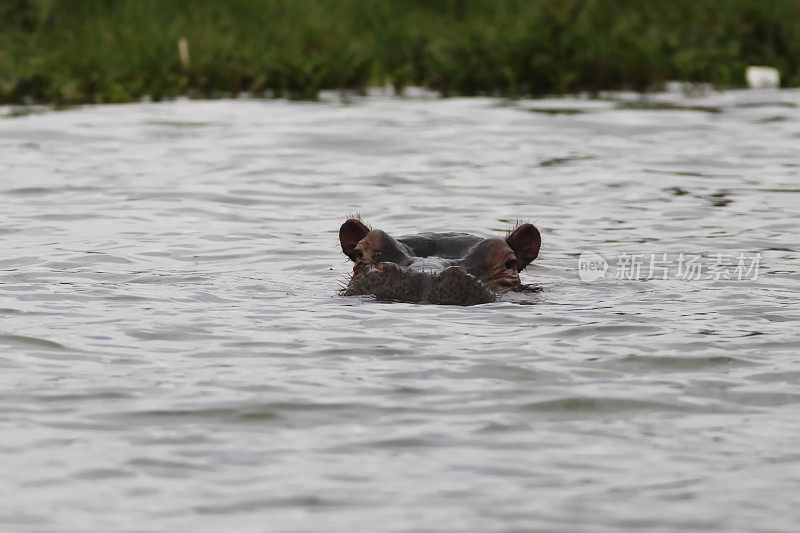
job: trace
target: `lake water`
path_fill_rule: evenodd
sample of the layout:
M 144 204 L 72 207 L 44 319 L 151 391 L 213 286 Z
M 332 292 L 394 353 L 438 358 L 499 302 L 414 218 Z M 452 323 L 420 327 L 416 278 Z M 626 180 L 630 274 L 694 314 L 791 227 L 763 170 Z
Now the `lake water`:
M 657 94 L 535 100 L 439 99 L 419 92 L 402 99 L 383 96 L 304 103 L 250 100 L 184 101 L 79 108 L 21 115 L 6 106 L 0 119 L 0 496 L 1 531 L 680 531 L 795 531 L 800 519 L 800 90 Z M 542 254 L 521 276 L 543 290 L 475 307 L 383 303 L 337 295 L 351 268 L 337 243 L 338 227 L 352 212 L 391 234 L 453 230 L 500 237 L 519 220 L 534 222 L 543 232 Z M 583 281 L 601 267 L 609 265 L 601 279 Z M 579 271 L 580 254 L 594 267 Z

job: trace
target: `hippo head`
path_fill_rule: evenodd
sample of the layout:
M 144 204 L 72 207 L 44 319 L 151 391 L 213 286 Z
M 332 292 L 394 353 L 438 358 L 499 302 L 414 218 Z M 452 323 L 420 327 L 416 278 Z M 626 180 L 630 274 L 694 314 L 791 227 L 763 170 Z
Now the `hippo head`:
M 541 240 L 540 232 L 531 224 L 520 224 L 505 240 L 498 238 L 485 238 L 463 233 L 426 233 L 393 237 L 378 229 L 372 230 L 359 220 L 350 218 L 340 228 L 339 237 L 342 250 L 354 263 L 352 277 L 344 291 L 345 295 L 371 294 L 382 300 L 468 305 L 495 301 L 497 295 L 520 287 L 519 272 L 538 256 Z

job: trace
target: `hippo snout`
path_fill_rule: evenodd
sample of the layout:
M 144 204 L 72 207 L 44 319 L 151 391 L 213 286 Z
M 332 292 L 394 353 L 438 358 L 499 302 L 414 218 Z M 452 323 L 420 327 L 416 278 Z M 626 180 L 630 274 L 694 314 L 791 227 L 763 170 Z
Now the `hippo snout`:
M 496 301 L 494 294 L 488 290 L 480 280 L 468 273 L 465 268 L 456 266 L 449 267 L 438 273 L 423 272 L 407 267 L 402 267 L 394 263 L 383 262 L 379 264 L 348 286 L 344 293 L 344 296 L 372 294 L 379 300 L 459 305 L 472 305 Z

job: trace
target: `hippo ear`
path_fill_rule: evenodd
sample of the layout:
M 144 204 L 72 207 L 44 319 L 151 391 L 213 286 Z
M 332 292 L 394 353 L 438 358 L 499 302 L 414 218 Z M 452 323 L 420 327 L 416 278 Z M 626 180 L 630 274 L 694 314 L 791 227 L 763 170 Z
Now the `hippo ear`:
M 517 270 L 521 271 L 538 256 L 541 244 L 541 236 L 539 230 L 531 224 L 525 223 L 516 228 L 506 240 L 506 242 L 512 249 L 517 257 Z
M 359 220 L 355 219 L 348 219 L 341 227 L 339 231 L 339 238 L 342 250 L 351 260 L 355 261 L 356 257 L 354 251 L 357 244 L 370 230 L 366 225 Z

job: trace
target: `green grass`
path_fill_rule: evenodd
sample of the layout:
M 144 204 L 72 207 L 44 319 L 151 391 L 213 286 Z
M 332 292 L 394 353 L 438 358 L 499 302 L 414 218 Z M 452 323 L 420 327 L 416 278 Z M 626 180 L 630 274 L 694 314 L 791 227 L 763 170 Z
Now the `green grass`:
M 313 98 L 323 89 L 355 89 L 391 84 L 400 90 L 409 85 L 425 86 L 449 95 L 501 94 L 510 96 L 615 89 L 648 90 L 667 80 L 707 82 L 722 86 L 741 86 L 747 64 L 770 65 L 780 69 L 784 85 L 800 85 L 800 0 L 299 0 L 1 0 L 0 5 L 0 102 L 49 102 L 60 104 L 87 102 L 124 102 L 147 96 L 158 99 L 180 95 L 210 97 L 248 92 L 256 95 Z M 176 43 L 182 37 L 189 42 L 190 64 L 182 65 Z

